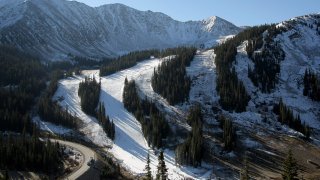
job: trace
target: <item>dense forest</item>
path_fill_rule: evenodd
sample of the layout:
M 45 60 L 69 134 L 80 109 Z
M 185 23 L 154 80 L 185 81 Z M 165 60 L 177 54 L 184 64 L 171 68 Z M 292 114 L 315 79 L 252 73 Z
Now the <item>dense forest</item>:
M 239 36 L 235 36 L 237 37 L 231 39 L 220 45 L 214 48 L 214 51 L 216 55 L 215 60 L 217 75 L 216 83 L 217 83 L 216 89 L 220 97 L 219 102 L 223 109 L 228 110 L 234 110 L 237 112 L 242 112 L 246 110 L 247 103 L 250 99 L 249 95 L 248 95 L 242 82 L 238 78 L 234 68 L 232 64 L 235 62 L 236 58 L 237 51 L 236 47 L 240 44 L 242 39 L 238 40 Z
M 46 67 L 52 71 L 61 70 L 59 71 L 64 71 L 65 75 L 68 77 L 72 76 L 73 74 L 74 73 L 79 76 L 81 68 L 82 69 L 87 69 L 98 68 L 103 64 L 105 64 L 111 61 L 110 59 L 106 59 L 100 60 L 96 59 L 92 59 L 84 57 L 75 56 L 69 55 L 70 61 L 61 61 L 43 62 L 44 64 L 45 62 Z
M 46 87 L 46 83 L 45 85 L 47 75 L 45 67 L 41 65 L 40 61 L 27 54 L 21 52 L 15 49 L 7 47 L 0 47 L 0 86 L 0 131 L 31 132 L 32 128 L 31 120 L 29 112 L 35 103 L 35 97 L 39 96 L 41 91 Z
M 1 63 L 0 76 L 0 131 L 11 131 L 10 133 L 0 134 L 0 169 L 17 170 L 30 170 L 41 171 L 47 173 L 51 173 L 56 172 L 60 165 L 60 150 L 58 145 L 54 143 L 41 141 L 39 139 L 38 127 L 31 122 L 31 113 L 38 100 L 40 95 L 46 89 L 46 82 L 54 75 L 53 70 L 42 64 L 38 59 L 13 48 L 5 47 L 0 46 L 0 65 Z M 52 83 L 50 84 L 49 89 L 45 94 L 54 94 L 55 90 Z
M 100 102 L 97 109 L 97 118 L 99 122 L 103 128 L 107 135 L 110 139 L 114 140 L 115 136 L 115 126 L 113 122 L 113 121 L 110 120 L 108 116 L 106 116 L 105 107 L 103 103 L 101 102 Z
M 177 48 L 175 52 L 171 52 L 176 56 L 169 60 L 162 62 L 154 71 L 151 81 L 152 86 L 155 92 L 156 92 L 165 98 L 172 105 L 186 101 L 188 99 L 191 83 L 190 77 L 188 77 L 186 71 L 186 67 L 189 66 L 194 57 L 196 50 L 195 48 Z
M 280 99 L 279 103 L 274 105 L 274 110 L 273 108 L 274 113 L 278 115 L 278 120 L 281 124 L 285 124 L 289 126 L 291 128 L 304 134 L 307 139 L 309 139 L 311 131 L 309 126 L 304 123 L 301 122 L 300 115 L 298 115 L 294 116 L 293 111 L 289 108 L 283 103 L 282 99 Z
M 197 167 L 197 166 L 201 166 L 202 155 L 203 151 L 202 128 L 203 119 L 200 106 L 196 106 L 191 108 L 187 119 L 188 123 L 192 128 L 192 130 L 185 142 L 181 144 L 177 147 L 175 152 L 176 156 L 176 162 L 180 164 L 188 164 Z
M 305 72 L 303 81 L 304 83 L 303 95 L 306 96 L 310 97 L 312 100 L 316 101 L 320 101 L 320 86 L 319 79 L 316 74 L 311 71 L 310 69 L 306 69 Z
M 154 103 L 146 99 L 144 100 L 140 100 L 135 82 L 133 80 L 129 82 L 126 77 L 124 84 L 125 83 L 123 94 L 123 102 L 124 106 L 127 110 L 135 115 L 136 119 L 140 122 L 142 127 L 142 131 L 147 141 L 149 146 L 153 148 L 159 148 L 163 146 L 163 139 L 167 138 L 168 135 L 171 131 L 169 126 L 162 113 L 158 109 Z
M 242 81 L 239 80 L 236 73 L 233 67 L 231 71 L 232 63 L 233 61 L 234 63 L 237 52 L 236 47 L 233 43 L 225 43 L 215 48 L 216 57 L 215 60 L 217 68 L 217 91 L 220 97 L 219 102 L 224 110 L 234 110 L 237 112 L 242 112 L 246 110 L 247 103 L 250 99 L 250 97 L 247 93 Z
M 33 137 L 25 136 L 6 135 L 0 134 L 0 169 L 5 170 L 21 170 L 34 171 L 38 172 L 41 171 L 47 173 L 57 173 L 59 167 L 62 167 L 62 150 L 59 144 L 48 141 L 40 141 L 38 135 L 33 135 Z
M 92 116 L 96 117 L 96 109 L 98 105 L 100 96 L 101 84 L 100 85 L 101 82 L 98 83 L 94 77 L 93 78 L 89 78 L 87 76 L 83 82 L 80 82 L 79 87 L 78 94 L 81 100 L 81 109 L 86 113 Z

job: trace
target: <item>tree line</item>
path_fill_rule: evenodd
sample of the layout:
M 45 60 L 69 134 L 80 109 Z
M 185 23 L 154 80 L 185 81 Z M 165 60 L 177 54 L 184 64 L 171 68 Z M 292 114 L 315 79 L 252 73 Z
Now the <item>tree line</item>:
M 306 96 L 310 97 L 312 100 L 316 101 L 320 101 L 320 88 L 319 79 L 316 74 L 309 69 L 306 69 L 305 72 L 303 81 L 304 83 L 303 95 Z
M 100 68 L 100 76 L 107 76 L 119 71 L 135 66 L 138 62 L 148 59 L 152 56 L 157 57 L 160 55 L 160 51 L 158 50 L 152 49 L 154 50 L 147 50 L 141 51 L 131 52 L 128 54 L 121 56 L 117 58 L 106 61 Z
M 149 50 L 137 51 L 128 53 L 128 54 L 111 59 L 105 59 L 101 61 L 100 72 L 100 76 L 107 76 L 122 70 L 127 69 L 136 65 L 137 63 L 150 58 L 150 57 L 159 58 L 177 54 L 177 51 L 181 51 L 184 47 L 178 47 L 176 48 L 170 48 L 162 50 L 153 49 Z
M 97 109 L 97 118 L 99 122 L 103 128 L 107 135 L 111 140 L 114 140 L 115 138 L 115 127 L 114 122 L 109 119 L 109 116 L 106 116 L 105 107 L 103 103 L 101 102 L 100 102 Z
M 164 145 L 163 141 L 168 135 L 171 132 L 170 127 L 163 115 L 158 109 L 154 103 L 146 99 L 140 100 L 137 90 L 137 88 L 134 80 L 129 81 L 125 78 L 123 94 L 123 103 L 125 108 L 135 116 L 137 120 L 141 123 L 142 129 L 143 134 L 147 141 L 149 146 L 153 148 L 159 148 Z
M 223 109 L 231 111 L 242 112 L 246 110 L 246 107 L 250 99 L 250 97 L 246 91 L 245 86 L 244 88 L 243 82 L 238 79 L 235 69 L 232 64 L 236 58 L 237 51 L 236 46 L 237 48 L 236 40 L 232 39 L 214 48 L 214 51 L 216 55 L 215 60 L 217 75 L 216 83 L 217 83 L 216 89 L 220 97 L 219 102 Z
M 78 94 L 80 98 L 81 102 L 81 109 L 87 114 L 92 116 L 96 118 L 110 139 L 113 140 L 115 139 L 115 125 L 113 121 L 109 119 L 109 116 L 106 116 L 105 107 L 103 103 L 99 102 L 101 87 L 101 82 L 98 83 L 94 77 L 92 78 L 85 77 L 84 81 L 80 82 L 79 87 Z
M 5 170 L 16 170 L 25 171 L 23 170 L 48 173 L 52 174 L 57 172 L 62 166 L 62 147 L 57 143 L 53 143 L 47 140 L 45 141 L 40 141 L 39 137 L 36 133 L 31 137 L 27 135 L 22 136 L 12 135 L 11 134 L 7 135 L 1 134 L 0 137 L 0 169 Z
M 110 61 L 109 59 L 94 59 L 78 56 L 73 56 L 69 54 L 68 58 L 70 58 L 70 61 L 59 61 L 43 62 L 47 68 L 51 70 L 51 71 L 55 71 L 59 70 L 60 71 L 64 71 L 64 73 L 67 77 L 71 77 L 73 74 L 74 72 L 76 75 L 80 75 L 81 68 L 82 69 L 86 69 L 99 68 L 101 65 L 106 63 Z
M 186 164 L 191 165 L 197 167 L 197 166 L 201 166 L 201 162 L 203 154 L 203 134 L 202 130 L 203 118 L 200 106 L 196 106 L 191 108 L 187 119 L 188 124 L 192 126 L 192 130 L 185 142 L 177 146 L 177 147 L 175 151 L 176 157 L 176 162 L 180 164 Z
M 75 114 L 73 115 L 71 114 L 73 113 L 68 110 L 68 106 L 65 110 L 59 105 L 57 101 L 53 101 L 52 98 L 58 88 L 58 81 L 61 77 L 62 79 L 63 74 L 61 71 L 57 71 L 52 77 L 51 81 L 46 90 L 41 96 L 38 102 L 38 112 L 39 116 L 42 120 L 50 122 L 55 124 L 64 126 L 68 128 L 76 128 L 80 120 Z
M 259 26 L 254 29 L 258 32 L 250 35 L 252 36 L 248 41 L 248 45 L 246 46 L 246 50 L 249 58 L 253 61 L 254 65 L 253 69 L 248 65 L 248 76 L 252 81 L 255 86 L 259 87 L 262 92 L 266 93 L 270 93 L 272 89 L 274 89 L 276 84 L 278 81 L 278 76 L 280 72 L 280 62 L 285 59 L 285 55 L 279 44 L 279 43 L 273 41 L 276 36 L 284 31 L 282 28 L 277 28 L 276 25 L 265 25 L 263 26 Z M 263 40 L 265 40 L 265 45 L 263 46 Z M 260 49 L 260 52 L 254 52 Z M 265 35 L 265 37 L 262 36 Z
M 196 53 L 196 48 L 188 48 L 180 47 L 182 48 L 177 48 L 175 52 L 171 52 L 176 56 L 171 59 L 164 61 L 155 69 L 153 75 L 151 79 L 151 83 L 154 90 L 156 92 L 166 99 L 172 105 L 186 101 L 188 99 L 191 86 L 191 80 L 186 71 L 186 67 L 189 66 L 194 57 Z
M 293 111 L 283 103 L 282 99 L 280 99 L 279 103 L 274 105 L 273 112 L 278 115 L 278 120 L 281 124 L 285 124 L 289 126 L 291 128 L 304 134 L 307 139 L 311 138 L 310 137 L 311 130 L 309 126 L 306 124 L 301 122 L 300 115 L 298 115 L 294 116 Z
M 100 96 L 101 82 L 98 83 L 94 77 L 92 78 L 85 77 L 85 80 L 81 82 L 80 82 L 79 86 L 78 95 L 80 97 L 81 103 L 81 109 L 86 113 L 89 115 L 96 117 L 96 109 L 98 105 Z

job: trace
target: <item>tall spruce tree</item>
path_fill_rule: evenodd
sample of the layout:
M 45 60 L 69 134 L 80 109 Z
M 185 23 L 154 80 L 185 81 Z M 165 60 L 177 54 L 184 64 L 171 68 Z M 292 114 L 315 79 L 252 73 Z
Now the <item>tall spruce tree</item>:
M 111 121 L 108 116 L 105 115 L 105 107 L 103 103 L 101 102 L 100 102 L 97 109 L 97 118 L 99 122 L 103 128 L 107 135 L 110 139 L 114 140 L 115 136 L 115 126 L 113 120 Z
M 224 147 L 226 151 L 231 151 L 236 145 L 236 132 L 232 122 L 230 119 L 222 118 L 221 120 L 223 124 L 223 133 Z
M 283 171 L 282 178 L 285 180 L 298 180 L 298 166 L 296 161 L 292 154 L 292 152 L 290 148 L 286 157 L 286 158 L 283 163 Z
M 150 155 L 148 150 L 147 161 L 147 163 L 145 167 L 146 175 L 145 180 L 152 180 L 153 179 L 151 171 L 150 162 Z
M 160 153 L 158 159 L 158 163 L 157 172 L 156 179 L 159 180 L 166 180 L 168 175 L 167 174 L 167 169 L 165 164 L 163 151 L 160 151 Z

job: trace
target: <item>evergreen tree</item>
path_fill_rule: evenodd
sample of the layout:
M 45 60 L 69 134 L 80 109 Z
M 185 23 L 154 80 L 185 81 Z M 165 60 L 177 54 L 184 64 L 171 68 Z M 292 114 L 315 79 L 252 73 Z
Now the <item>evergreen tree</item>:
M 235 129 L 231 120 L 226 118 L 222 116 L 220 118 L 220 122 L 222 125 L 223 131 L 223 135 L 224 147 L 226 151 L 231 151 L 236 145 L 236 133 Z
M 289 126 L 291 128 L 295 130 L 300 132 L 305 135 L 306 139 L 309 139 L 310 137 L 310 127 L 304 123 L 302 124 L 299 114 L 295 116 L 294 115 L 292 110 L 283 103 L 282 99 L 280 99 L 279 103 L 274 105 L 273 112 L 278 115 L 278 120 L 281 124 L 285 124 Z
M 44 142 L 39 140 L 39 136 L 38 128 L 34 127 L 34 131 L 32 137 L 28 136 L 24 137 L 15 135 L 3 138 L 3 134 L 0 134 L 0 169 L 17 170 L 32 170 L 45 172 L 49 173 L 53 173 L 57 172 L 62 165 L 62 151 L 61 146 L 57 143 L 53 143 L 49 140 Z
M 162 96 L 172 105 L 178 103 L 183 102 L 188 99 L 191 85 L 191 79 L 187 75 L 186 66 L 189 66 L 194 57 L 196 50 L 195 48 L 181 48 L 176 49 L 174 53 L 175 57 L 170 60 L 161 62 L 163 63 L 155 69 L 153 75 L 151 79 L 151 84 L 155 92 L 159 93 Z
M 125 78 L 125 84 L 123 92 L 123 102 L 124 106 L 129 112 L 133 113 L 136 118 L 141 124 L 143 133 L 147 141 L 149 146 L 153 148 L 159 148 L 163 146 L 163 140 L 167 137 L 171 130 L 169 125 L 166 121 L 162 113 L 158 109 L 154 103 L 146 99 L 141 101 L 137 92 L 137 88 L 134 80 L 128 82 Z
M 160 151 L 160 153 L 158 159 L 157 175 L 156 178 L 158 180 L 165 180 L 169 179 L 166 177 L 168 176 L 167 173 L 167 169 L 165 164 L 163 151 Z
M 145 180 L 152 180 L 153 179 L 151 171 L 150 162 L 150 155 L 148 150 L 147 161 L 147 163 L 145 167 L 146 175 Z
M 100 102 L 97 109 L 97 117 L 98 121 L 103 128 L 107 135 L 111 140 L 114 140 L 115 136 L 115 126 L 113 120 L 111 121 L 109 118 L 109 116 L 106 116 L 104 104 L 101 102 Z
M 81 100 L 81 109 L 86 113 L 93 116 L 96 116 L 96 109 L 98 105 L 100 95 L 101 83 L 102 82 L 98 83 L 95 79 L 96 78 L 89 78 L 87 76 L 83 82 L 80 82 L 79 87 L 78 94 Z
M 282 178 L 285 180 L 298 180 L 298 167 L 297 163 L 292 154 L 292 152 L 293 151 L 289 150 L 285 160 L 284 159 L 283 166 L 283 171 Z
M 320 86 L 319 79 L 316 74 L 311 71 L 310 69 L 306 69 L 305 71 L 304 78 L 304 86 L 303 93 L 304 95 L 309 97 L 313 100 L 316 101 L 320 101 Z
M 203 119 L 200 106 L 196 106 L 191 108 L 187 119 L 192 128 L 192 130 L 185 142 L 177 147 L 175 152 L 176 154 L 176 162 L 183 164 L 188 164 L 192 165 L 196 167 L 200 165 L 201 165 L 202 156 L 203 150 L 202 129 L 202 125 Z

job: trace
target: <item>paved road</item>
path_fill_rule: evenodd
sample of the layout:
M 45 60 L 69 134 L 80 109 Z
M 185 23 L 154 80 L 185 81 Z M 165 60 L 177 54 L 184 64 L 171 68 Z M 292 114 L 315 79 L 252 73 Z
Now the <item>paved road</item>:
M 84 157 L 84 162 L 82 163 L 80 168 L 73 172 L 65 178 L 72 180 L 79 178 L 82 175 L 91 168 L 87 164 L 90 160 L 91 156 L 96 162 L 96 159 L 95 152 L 89 148 L 79 144 L 71 142 L 54 139 L 51 139 L 51 141 L 56 141 L 63 145 L 66 145 L 78 150 L 79 151 L 81 152 Z

